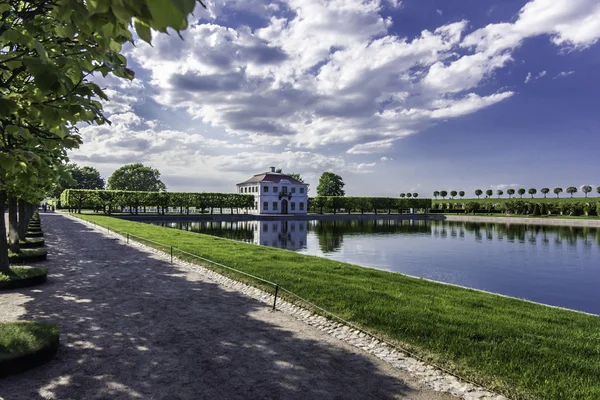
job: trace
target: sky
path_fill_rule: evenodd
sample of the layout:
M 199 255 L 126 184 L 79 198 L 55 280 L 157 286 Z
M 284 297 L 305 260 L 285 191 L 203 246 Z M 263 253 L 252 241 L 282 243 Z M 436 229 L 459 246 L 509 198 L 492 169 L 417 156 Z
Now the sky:
M 314 196 L 321 172 L 332 171 L 343 177 L 347 196 L 396 196 L 403 192 L 418 192 L 421 197 L 431 197 L 434 190 L 462 190 L 472 195 L 474 190 L 591 185 L 600 186 L 597 155 L 600 144 L 600 1 L 594 0 L 294 0 L 287 1 L 229 0 L 208 2 L 207 10 L 197 7 L 182 40 L 176 33 L 155 35 L 151 46 L 139 40 L 124 49 L 130 67 L 137 73 L 134 81 L 95 77 L 110 98 L 103 106 L 113 125 L 80 127 L 84 145 L 68 154 L 73 162 L 97 168 L 105 178 L 123 164 L 139 162 L 158 169 L 169 191 L 235 191 L 235 185 L 272 166 L 303 175 Z

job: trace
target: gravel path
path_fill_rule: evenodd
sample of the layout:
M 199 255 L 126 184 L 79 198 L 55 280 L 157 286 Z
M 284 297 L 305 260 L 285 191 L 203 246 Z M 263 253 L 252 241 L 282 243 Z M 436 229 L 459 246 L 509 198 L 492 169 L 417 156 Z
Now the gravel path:
M 455 397 L 433 391 L 392 366 L 282 312 L 271 312 L 264 303 L 215 283 L 200 272 L 173 265 L 148 252 L 122 244 L 117 240 L 59 214 L 42 214 L 42 221 L 49 250 L 48 268 L 50 281 L 42 286 L 0 294 L 0 321 L 23 319 L 55 322 L 60 325 L 62 346 L 57 358 L 48 364 L 20 375 L 0 380 L 0 398 L 11 399 L 238 399 L 375 399 L 398 398 L 446 400 Z

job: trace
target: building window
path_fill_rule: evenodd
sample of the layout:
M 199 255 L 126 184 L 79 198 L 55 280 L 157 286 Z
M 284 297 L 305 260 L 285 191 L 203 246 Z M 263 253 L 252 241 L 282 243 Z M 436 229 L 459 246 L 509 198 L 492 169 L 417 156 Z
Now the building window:
M 304 193 L 304 187 L 301 187 L 299 193 L 302 194 Z
M 266 211 L 268 210 L 268 202 L 263 202 L 263 210 Z
M 296 188 L 294 187 L 291 188 L 291 193 L 295 193 L 296 192 Z
M 299 209 L 300 211 L 304 211 L 304 204 L 303 202 L 299 202 Z
M 264 186 L 263 189 L 263 190 L 265 193 L 269 191 L 268 188 L 268 186 Z
M 273 209 L 274 211 L 278 209 L 278 204 L 277 202 L 273 202 Z
M 283 194 L 287 194 L 287 188 L 288 190 L 287 186 L 283 186 L 282 188 L 282 192 Z
M 263 232 L 268 232 L 268 225 L 269 224 L 265 223 L 263 225 Z
M 276 193 L 277 193 L 278 189 L 278 187 L 276 186 L 273 187 L 273 192 Z
M 296 203 L 295 202 L 291 202 L 291 210 L 294 211 L 295 211 L 295 207 Z

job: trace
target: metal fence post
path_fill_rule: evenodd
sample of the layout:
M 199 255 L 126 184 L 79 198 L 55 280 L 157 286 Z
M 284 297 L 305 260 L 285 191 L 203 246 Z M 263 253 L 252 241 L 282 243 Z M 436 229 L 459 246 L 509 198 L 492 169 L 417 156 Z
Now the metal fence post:
M 173 246 L 170 246 L 170 253 L 171 259 L 171 263 L 173 263 Z
M 276 305 L 278 293 L 278 289 L 279 287 L 277 283 L 275 286 L 275 290 L 274 301 L 272 310 L 274 311 L 276 309 Z

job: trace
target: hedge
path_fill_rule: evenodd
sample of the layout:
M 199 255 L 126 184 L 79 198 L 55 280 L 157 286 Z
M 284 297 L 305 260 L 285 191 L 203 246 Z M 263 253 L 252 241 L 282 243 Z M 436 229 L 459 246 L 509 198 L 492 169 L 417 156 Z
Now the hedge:
M 488 201 L 484 202 L 471 200 L 461 204 L 457 203 L 434 202 L 432 212 L 454 213 L 458 212 L 471 213 L 499 213 L 510 212 L 511 214 L 546 215 L 567 215 L 571 216 L 592 215 L 600 215 L 600 202 L 592 201 L 582 201 L 578 202 L 568 201 L 542 202 L 532 200 L 513 199 L 506 201 L 501 201 L 494 203 Z
M 116 208 L 129 208 L 137 214 L 140 208 L 155 207 L 163 214 L 167 208 L 185 208 L 188 212 L 191 207 L 204 211 L 210 208 L 211 214 L 215 208 L 231 208 L 253 208 L 255 200 L 253 195 L 218 193 L 165 192 L 152 192 L 109 190 L 94 190 L 68 189 L 62 192 L 60 200 L 62 207 L 79 212 L 84 208 L 89 209 L 102 210 L 105 214 L 109 214 Z

